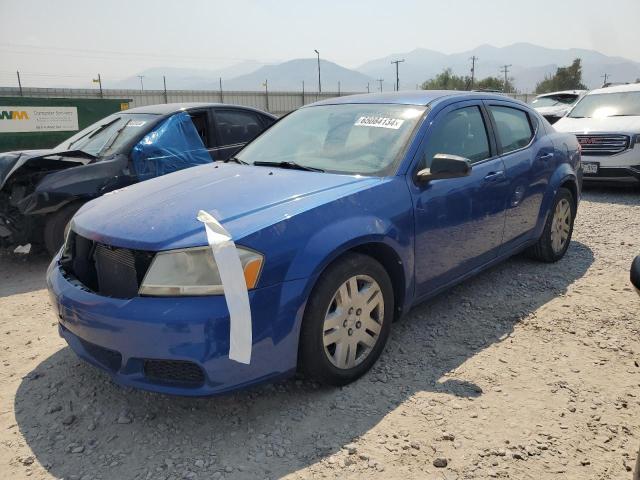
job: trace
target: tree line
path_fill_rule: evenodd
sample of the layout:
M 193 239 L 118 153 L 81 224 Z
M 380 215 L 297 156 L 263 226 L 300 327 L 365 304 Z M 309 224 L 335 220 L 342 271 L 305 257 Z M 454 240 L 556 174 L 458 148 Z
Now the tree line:
M 420 88 L 426 90 L 435 90 L 439 89 L 452 90 L 467 90 L 471 89 L 486 90 L 497 90 L 505 92 L 514 92 L 513 78 L 507 78 L 506 83 L 504 79 L 490 76 L 482 79 L 478 79 L 472 82 L 472 78 L 467 75 L 455 75 L 451 68 L 446 68 L 434 77 L 422 83 Z M 570 66 L 562 67 L 557 68 L 556 73 L 552 75 L 547 75 L 542 81 L 537 83 L 535 93 L 539 94 L 565 90 L 588 89 L 582 82 L 582 64 L 580 58 L 576 58 Z

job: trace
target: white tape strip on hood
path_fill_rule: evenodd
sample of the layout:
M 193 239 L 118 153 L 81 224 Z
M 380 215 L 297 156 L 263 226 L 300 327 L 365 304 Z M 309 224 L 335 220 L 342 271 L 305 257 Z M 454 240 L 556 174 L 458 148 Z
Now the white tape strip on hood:
M 252 341 L 252 326 L 251 313 L 247 288 L 243 270 L 235 244 L 226 229 L 211 215 L 201 209 L 196 217 L 200 222 L 204 223 L 208 242 L 211 247 L 219 272 L 230 317 L 230 339 L 229 358 L 240 363 L 249 364 L 251 359 Z

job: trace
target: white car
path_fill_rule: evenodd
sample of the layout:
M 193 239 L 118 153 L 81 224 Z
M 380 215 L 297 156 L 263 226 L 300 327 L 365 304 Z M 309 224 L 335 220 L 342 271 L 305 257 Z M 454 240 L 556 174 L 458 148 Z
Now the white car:
M 632 84 L 592 90 L 579 101 L 566 117 L 559 120 L 554 126 L 557 131 L 575 133 L 582 148 L 582 163 L 585 182 L 596 182 L 640 184 L 640 84 Z
M 540 95 L 532 102 L 532 107 L 547 119 L 551 123 L 553 124 L 566 115 L 587 91 L 585 90 L 569 90 L 549 93 Z

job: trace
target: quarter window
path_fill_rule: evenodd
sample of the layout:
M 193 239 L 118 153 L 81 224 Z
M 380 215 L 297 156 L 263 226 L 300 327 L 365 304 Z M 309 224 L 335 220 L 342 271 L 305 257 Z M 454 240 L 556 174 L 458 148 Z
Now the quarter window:
M 474 106 L 459 109 L 448 113 L 442 121 L 437 122 L 435 129 L 428 141 L 423 162 L 422 168 L 428 168 L 434 156 L 438 154 L 450 154 L 459 156 L 469 159 L 473 163 L 481 161 L 490 157 L 489 141 L 485 124 L 479 107 Z
M 525 147 L 530 143 L 534 133 L 528 116 L 526 112 L 515 108 L 498 106 L 490 106 L 489 108 L 493 116 L 496 126 L 498 137 L 502 147 L 502 153 L 505 154 Z
M 223 146 L 247 143 L 252 140 L 262 132 L 263 128 L 260 120 L 257 115 L 249 111 L 235 110 L 220 110 L 216 112 L 216 121 L 222 147 Z

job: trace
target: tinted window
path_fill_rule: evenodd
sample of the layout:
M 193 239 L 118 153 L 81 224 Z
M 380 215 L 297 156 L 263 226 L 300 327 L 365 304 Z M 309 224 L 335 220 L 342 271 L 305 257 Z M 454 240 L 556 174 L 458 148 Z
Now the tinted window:
M 496 126 L 497 134 L 503 149 L 503 153 L 507 153 L 527 146 L 533 137 L 533 133 L 527 112 L 517 109 L 508 107 L 494 106 L 490 106 L 489 108 L 493 116 Z
M 475 162 L 483 160 L 490 157 L 490 152 L 487 132 L 481 112 L 478 106 L 459 109 L 448 113 L 442 121 L 438 121 L 427 145 L 422 168 L 429 167 L 432 159 L 437 154 L 451 154 L 463 157 Z
M 260 134 L 263 129 L 261 122 L 257 115 L 249 111 L 237 110 L 218 110 L 216 113 L 216 121 L 219 135 L 222 146 L 240 144 L 248 142 Z

